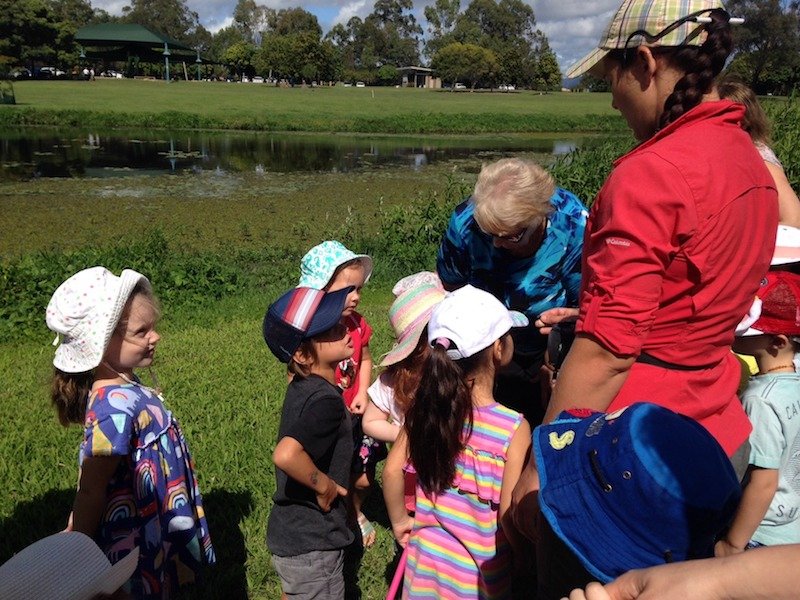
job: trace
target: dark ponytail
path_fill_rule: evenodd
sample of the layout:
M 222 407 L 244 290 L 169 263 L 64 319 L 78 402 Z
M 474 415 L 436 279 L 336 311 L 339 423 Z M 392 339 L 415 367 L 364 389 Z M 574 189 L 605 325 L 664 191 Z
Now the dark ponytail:
M 699 104 L 703 96 L 711 91 L 715 79 L 722 70 L 733 48 L 731 28 L 729 21 L 730 15 L 722 9 L 715 9 L 709 13 L 712 22 L 704 26 L 708 36 L 702 46 L 663 47 L 663 51 L 672 65 L 686 74 L 677 82 L 671 95 L 666 99 L 664 108 L 659 121 L 659 129 L 662 129 Z
M 485 359 L 485 350 L 465 359 L 455 361 L 447 356 L 446 349 L 438 344 L 433 347 L 424 365 L 419 386 L 413 403 L 407 413 L 404 427 L 407 434 L 410 460 L 417 474 L 417 482 L 426 494 L 439 494 L 451 485 L 455 477 L 455 465 L 457 456 L 463 449 L 472 429 L 472 408 L 471 387 L 466 377 Z M 465 422 L 468 426 L 464 432 Z

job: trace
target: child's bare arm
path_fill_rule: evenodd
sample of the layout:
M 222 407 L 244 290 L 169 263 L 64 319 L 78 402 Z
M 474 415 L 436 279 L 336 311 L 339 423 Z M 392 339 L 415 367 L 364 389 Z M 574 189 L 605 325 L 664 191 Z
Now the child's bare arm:
M 405 433 L 401 431 L 387 458 L 382 475 L 383 490 L 385 502 L 395 538 L 400 545 L 405 547 L 408 541 L 413 524 L 413 519 L 406 510 L 404 500 L 404 475 L 403 468 L 408 457 L 407 439 Z
M 778 486 L 778 469 L 767 469 L 751 466 L 749 471 L 750 479 L 744 490 L 742 498 L 730 530 L 724 539 L 716 543 L 715 550 L 715 556 L 726 556 L 743 551 L 764 517 L 774 496 Z
M 350 407 L 351 412 L 355 414 L 364 414 L 369 402 L 367 391 L 371 383 L 372 370 L 373 364 L 368 345 L 365 345 L 362 350 L 361 361 L 357 375 L 359 383 L 359 390 Z
M 369 399 L 362 421 L 362 427 L 365 434 L 379 441 L 390 442 L 394 442 L 399 434 L 400 427 L 388 421 L 388 414 L 384 412 Z
M 347 496 L 347 490 L 338 484 L 332 479 L 318 469 L 309 455 L 298 441 L 291 437 L 286 436 L 279 441 L 273 454 L 273 460 L 276 467 L 281 469 L 290 477 L 315 492 L 318 504 L 324 512 L 328 512 L 337 496 Z
M 73 507 L 71 529 L 85 534 L 93 538 L 107 503 L 107 485 L 122 459 L 118 454 L 113 456 L 91 456 L 84 459 L 81 468 L 80 480 Z

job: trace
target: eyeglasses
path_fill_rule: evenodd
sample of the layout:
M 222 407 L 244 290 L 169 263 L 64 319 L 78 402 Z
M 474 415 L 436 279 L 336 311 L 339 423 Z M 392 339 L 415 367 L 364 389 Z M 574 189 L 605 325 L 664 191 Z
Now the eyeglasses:
M 507 243 L 514 244 L 518 244 L 528 231 L 529 227 L 526 227 L 514 235 L 508 235 L 488 234 L 495 238 L 501 240 Z

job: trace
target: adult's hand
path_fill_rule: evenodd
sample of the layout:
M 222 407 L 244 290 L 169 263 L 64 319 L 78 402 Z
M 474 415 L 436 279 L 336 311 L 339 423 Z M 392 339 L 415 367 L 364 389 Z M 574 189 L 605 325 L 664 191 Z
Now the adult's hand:
M 577 320 L 579 313 L 578 308 L 562 307 L 556 307 L 544 311 L 538 316 L 534 322 L 534 326 L 538 328 L 541 335 L 548 335 L 554 325 L 563 321 Z

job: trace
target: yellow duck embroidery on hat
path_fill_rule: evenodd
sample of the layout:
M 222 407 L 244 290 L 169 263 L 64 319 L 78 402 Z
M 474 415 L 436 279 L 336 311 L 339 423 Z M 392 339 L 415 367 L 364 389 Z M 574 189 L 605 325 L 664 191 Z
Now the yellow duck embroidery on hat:
M 574 441 L 575 435 L 574 431 L 570 430 L 559 435 L 555 432 L 549 432 L 549 443 L 552 448 L 556 450 L 561 450 L 572 443 Z

